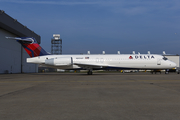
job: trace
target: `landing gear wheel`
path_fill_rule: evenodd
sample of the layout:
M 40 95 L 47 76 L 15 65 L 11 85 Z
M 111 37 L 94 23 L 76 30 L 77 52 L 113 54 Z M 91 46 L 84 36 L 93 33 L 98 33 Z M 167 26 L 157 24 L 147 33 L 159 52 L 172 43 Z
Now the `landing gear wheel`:
M 169 69 L 166 69 L 165 74 L 169 74 Z
M 92 71 L 90 69 L 87 73 L 88 75 L 92 75 Z

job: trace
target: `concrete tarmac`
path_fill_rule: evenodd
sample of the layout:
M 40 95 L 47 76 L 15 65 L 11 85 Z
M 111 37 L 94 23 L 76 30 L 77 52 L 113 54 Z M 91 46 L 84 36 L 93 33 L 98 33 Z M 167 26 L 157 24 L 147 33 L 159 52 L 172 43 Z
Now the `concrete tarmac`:
M 180 120 L 180 75 L 173 73 L 167 74 L 134 73 L 95 73 L 92 75 L 86 75 L 86 73 L 36 73 L 32 74 L 0 74 L 0 120 Z

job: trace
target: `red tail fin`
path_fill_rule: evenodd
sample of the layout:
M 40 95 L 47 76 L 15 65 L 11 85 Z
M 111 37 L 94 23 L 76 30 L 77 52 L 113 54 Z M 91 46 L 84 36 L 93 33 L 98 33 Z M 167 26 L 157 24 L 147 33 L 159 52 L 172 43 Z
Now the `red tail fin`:
M 35 39 L 36 38 L 26 37 L 21 37 L 23 38 L 17 37 L 5 37 L 9 39 L 14 39 L 18 41 L 20 44 L 21 42 L 21 44 L 26 51 L 29 55 L 30 57 L 34 57 L 46 55 L 50 54 L 48 53 L 39 45 Z

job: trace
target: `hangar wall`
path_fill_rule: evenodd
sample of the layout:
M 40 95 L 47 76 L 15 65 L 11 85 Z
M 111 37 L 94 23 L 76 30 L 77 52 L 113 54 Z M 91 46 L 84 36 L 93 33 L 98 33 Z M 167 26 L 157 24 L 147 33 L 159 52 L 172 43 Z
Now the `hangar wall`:
M 1 54 L 0 63 L 0 73 L 21 73 L 38 72 L 38 68 L 36 64 L 32 64 L 26 63 L 26 58 L 29 57 L 29 56 L 19 43 L 15 40 L 6 39 L 5 37 L 8 36 L 15 37 L 15 35 L 1 28 L 0 29 L 0 56 Z
M 17 44 L 16 41 L 11 41 L 6 39 L 5 36 L 15 36 L 11 34 L 2 29 L 0 29 L 0 55 L 2 56 L 0 61 L 1 61 L 0 73 L 5 73 L 7 71 L 10 73 L 14 73 L 15 71 L 20 72 L 21 72 L 21 67 L 17 67 L 20 65 L 21 65 L 21 49 L 20 45 Z
M 0 73 L 25 73 L 34 72 L 38 72 L 38 65 L 36 64 L 32 64 L 26 63 L 26 58 L 30 57 L 29 56 L 21 45 L 15 40 L 6 39 L 5 37 L 34 37 L 40 45 L 41 39 L 41 37 L 33 31 L 28 28 L 19 22 L 18 21 L 18 20 L 13 18 L 7 14 L 2 10 L 0 10 L 0 56 L 1 54 L 0 61 Z
M 177 65 L 178 68 L 179 66 L 179 61 L 180 63 L 179 59 L 180 61 L 180 56 L 178 55 L 163 55 L 166 57 L 170 60 L 176 63 Z

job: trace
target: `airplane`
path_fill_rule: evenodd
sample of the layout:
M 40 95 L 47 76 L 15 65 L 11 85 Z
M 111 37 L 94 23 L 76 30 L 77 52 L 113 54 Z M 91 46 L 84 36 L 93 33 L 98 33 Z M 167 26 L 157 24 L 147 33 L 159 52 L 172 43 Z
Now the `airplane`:
M 73 55 L 54 55 L 50 54 L 43 49 L 37 42 L 34 37 L 5 37 L 8 39 L 13 39 L 18 41 L 23 47 L 29 55 L 32 58 L 27 58 L 27 63 L 31 63 L 40 64 L 46 67 L 56 68 L 60 69 L 71 70 L 88 70 L 87 75 L 92 75 L 93 74 L 92 70 L 123 70 L 127 69 L 144 70 L 166 70 L 166 74 L 168 69 L 171 69 L 176 67 L 176 63 L 173 62 L 169 60 L 165 57 L 161 55 L 153 54 L 139 54 L 141 53 L 135 54 L 93 54 Z

